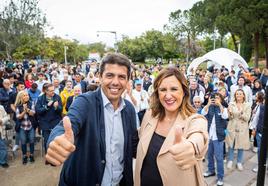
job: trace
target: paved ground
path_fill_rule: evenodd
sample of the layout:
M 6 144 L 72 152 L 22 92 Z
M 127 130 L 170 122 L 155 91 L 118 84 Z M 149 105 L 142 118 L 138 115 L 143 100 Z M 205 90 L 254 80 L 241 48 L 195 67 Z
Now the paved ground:
M 234 165 L 232 170 L 228 170 L 226 167 L 226 163 L 225 165 L 225 169 L 224 186 L 255 186 L 257 182 L 257 173 L 255 173 L 251 170 L 256 166 L 257 158 L 257 154 L 252 152 L 253 151 L 245 151 L 244 156 L 245 163 L 244 164 L 244 170 L 242 171 L 238 171 Z M 210 186 L 216 185 L 216 177 L 217 176 L 213 177 L 206 178 L 206 180 L 209 185 Z M 265 185 L 266 186 L 268 186 L 268 173 L 266 170 Z M 204 170 L 206 170 L 206 164 L 204 164 Z
M 59 175 L 61 167 L 57 167 L 57 168 L 45 165 L 43 158 L 41 158 L 40 152 L 38 148 L 41 145 L 37 145 L 36 156 L 36 162 L 32 164 L 22 165 L 20 156 L 20 152 L 16 159 L 11 158 L 10 162 L 10 166 L 8 169 L 0 168 L 0 185 L 3 186 L 56 186 L 58 182 Z M 236 169 L 226 171 L 224 180 L 225 186 L 252 186 L 256 185 L 256 180 L 257 174 L 250 170 L 255 166 L 257 161 L 256 154 L 248 150 L 245 154 L 245 158 L 244 171 L 241 172 Z M 211 186 L 216 185 L 216 177 L 211 177 L 206 179 L 207 183 Z M 268 173 L 266 173 L 266 185 L 268 186 Z M 204 163 L 204 169 L 206 169 L 206 163 Z

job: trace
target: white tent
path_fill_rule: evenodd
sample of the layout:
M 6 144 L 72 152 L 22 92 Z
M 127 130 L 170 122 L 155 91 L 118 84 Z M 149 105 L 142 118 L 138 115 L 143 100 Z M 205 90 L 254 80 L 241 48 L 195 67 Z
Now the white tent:
M 195 69 L 202 63 L 208 61 L 212 61 L 212 65 L 213 64 L 220 66 L 224 65 L 228 70 L 230 70 L 233 65 L 236 69 L 240 63 L 244 68 L 248 68 L 248 65 L 244 59 L 237 53 L 229 49 L 223 48 L 219 48 L 209 52 L 201 57 L 199 57 L 193 60 L 191 64 L 189 66 L 187 70 L 187 74 L 190 74 L 191 69 Z

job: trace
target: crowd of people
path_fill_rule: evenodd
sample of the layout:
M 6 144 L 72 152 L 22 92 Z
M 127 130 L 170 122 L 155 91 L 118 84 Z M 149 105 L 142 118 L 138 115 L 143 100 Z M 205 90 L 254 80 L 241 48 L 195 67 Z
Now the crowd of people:
M 202 115 L 206 118 L 208 124 L 206 130 L 208 137 L 204 134 L 196 137 L 186 137 L 193 145 L 199 159 L 207 159 L 207 170 L 202 176 L 208 177 L 217 175 L 217 185 L 223 185 L 224 173 L 224 161 L 227 160 L 227 169 L 233 169 L 234 161 L 239 172 L 243 170 L 243 152 L 251 148 L 259 153 L 264 113 L 265 88 L 268 84 L 268 69 L 247 69 L 241 65 L 232 69 L 228 69 L 223 66 L 219 67 L 213 65 L 206 69 L 193 69 L 187 74 L 186 65 L 170 64 L 168 68 L 160 64 L 144 65 L 136 65 L 132 63 L 126 83 L 126 88 L 122 93 L 121 97 L 130 102 L 134 108 L 135 118 L 130 120 L 135 122 L 135 128 L 141 127 L 139 134 L 140 139 L 146 140 L 146 133 L 145 129 L 148 125 L 157 127 L 151 131 L 147 145 L 154 142 L 154 148 L 149 146 L 148 152 L 153 153 L 156 147 L 161 155 L 160 147 L 166 140 L 175 138 L 169 136 L 169 130 L 176 130 L 170 126 L 176 122 L 182 123 L 185 119 L 195 113 L 201 114 L 197 118 Z M 44 138 L 45 152 L 49 151 L 47 142 L 52 143 L 50 138 L 52 129 L 67 115 L 71 117 L 71 122 L 78 123 L 80 127 L 73 131 L 76 136 L 81 129 L 82 119 L 87 120 L 83 115 L 80 119 L 72 118 L 72 114 L 80 115 L 78 111 L 84 106 L 87 98 L 79 96 L 80 109 L 78 104 L 71 105 L 77 97 L 83 93 L 96 91 L 101 83 L 105 95 L 105 77 L 107 81 L 112 78 L 113 74 L 106 73 L 102 66 L 95 62 L 84 66 L 79 63 L 74 66 L 59 64 L 53 62 L 41 64 L 31 64 L 27 61 L 12 63 L 1 62 L 0 77 L 0 122 L 2 138 L 0 138 L 0 164 L 4 167 L 8 167 L 6 147 L 3 138 L 6 123 L 14 126 L 15 142 L 12 150 L 17 151 L 20 145 L 22 153 L 22 164 L 34 163 L 34 149 L 36 133 L 40 133 Z M 138 181 L 145 185 L 152 183 L 158 185 L 171 182 L 164 179 L 160 162 L 169 164 L 169 160 L 159 161 L 159 167 L 151 170 L 151 166 L 155 166 L 149 157 L 144 155 L 142 149 L 138 144 L 137 156 L 142 157 L 137 159 L 136 170 L 138 170 Z M 191 136 L 193 131 L 197 133 L 202 133 L 200 128 L 191 128 L 185 129 L 185 136 Z M 171 164 L 169 168 L 171 180 L 176 181 L 176 167 Z M 112 139 L 120 128 L 113 129 L 104 127 Z M 173 101 L 174 97 L 180 101 L 174 116 Z M 99 110 L 93 104 L 90 112 L 99 114 Z M 108 87 L 112 94 L 116 94 L 117 88 Z M 151 178 L 156 173 L 162 180 Z M 126 103 L 120 103 L 119 108 L 124 109 Z M 113 145 L 108 138 L 104 138 L 107 144 Z M 110 113 L 108 104 L 105 108 L 104 112 Z M 113 159 L 106 157 L 107 163 L 111 163 Z M 178 112 L 183 114 L 181 119 L 177 117 Z M 237 149 L 237 159 L 234 160 L 234 153 Z M 172 86 L 179 81 L 180 87 Z M 104 97 L 103 92 L 99 92 L 98 96 Z M 178 149 L 174 149 L 169 152 L 177 153 Z M 192 181 L 200 184 L 200 179 Z M 121 82 L 125 77 L 119 75 Z M 27 144 L 29 144 L 29 154 L 27 150 Z M 158 120 L 152 120 L 158 115 Z M 252 171 L 258 171 L 255 166 Z M 82 158 L 74 155 L 73 158 Z M 208 150 L 205 157 L 206 146 Z M 80 142 L 80 147 L 85 147 Z M 91 148 L 96 148 L 92 143 Z M 59 162 L 54 160 L 54 165 Z M 112 156 L 112 152 L 106 153 Z M 202 123 L 203 119 L 198 119 Z M 114 130 L 114 135 L 110 130 Z M 182 174 L 179 170 L 177 174 Z

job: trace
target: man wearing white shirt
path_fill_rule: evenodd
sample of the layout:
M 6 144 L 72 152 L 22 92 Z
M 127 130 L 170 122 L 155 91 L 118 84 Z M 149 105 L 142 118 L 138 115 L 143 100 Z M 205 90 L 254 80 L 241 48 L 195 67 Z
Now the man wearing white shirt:
M 137 102 L 135 108 L 138 112 L 138 115 L 140 123 L 141 123 L 144 115 L 146 111 L 149 107 L 149 98 L 148 93 L 144 90 L 142 90 L 142 82 L 139 80 L 138 79 L 135 83 L 135 88 L 132 92 L 132 94 L 136 101 Z
M 35 83 L 37 84 L 37 88 L 41 91 L 42 91 L 43 86 L 45 83 L 49 83 L 49 82 L 45 80 L 45 75 L 44 74 L 40 72 L 39 74 L 38 72 L 38 79 Z
M 250 87 L 246 85 L 245 84 L 245 78 L 242 76 L 241 75 L 238 79 L 237 85 L 232 85 L 230 89 L 231 91 L 230 90 L 231 94 L 231 100 L 233 103 L 234 99 L 234 95 L 236 91 L 236 90 L 241 89 L 244 91 L 245 95 L 246 102 L 250 103 L 251 106 L 253 102 L 252 102 L 253 100 L 252 95 L 252 91 Z

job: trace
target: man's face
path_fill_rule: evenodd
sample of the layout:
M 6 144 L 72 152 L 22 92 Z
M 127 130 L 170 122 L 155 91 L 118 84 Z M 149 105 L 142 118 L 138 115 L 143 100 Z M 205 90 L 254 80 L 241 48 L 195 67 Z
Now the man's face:
M 14 77 L 10 77 L 9 80 L 10 80 L 10 84 L 13 84 L 15 81 Z
M 54 89 L 55 91 L 54 86 L 49 87 L 46 91 L 47 92 L 45 92 L 48 97 L 53 97 L 55 93 L 54 91 Z
M 44 80 L 44 76 L 43 75 L 39 75 L 38 78 L 41 82 L 42 81 Z
M 23 84 L 19 84 L 17 87 L 17 91 L 19 92 L 25 89 L 25 86 Z
M 37 71 L 35 67 L 32 67 L 32 72 L 35 73 L 37 72 L 35 71 Z
M 67 90 L 71 90 L 72 88 L 72 83 L 71 82 L 67 82 L 66 84 L 66 88 Z
M 55 79 L 53 85 L 55 86 L 53 87 L 58 87 L 59 85 L 59 80 Z
M 142 88 L 141 84 L 137 84 L 136 83 L 135 88 L 137 91 L 141 91 L 141 86 Z
M 196 81 L 192 81 L 191 80 L 190 85 L 191 90 L 195 90 L 197 87 L 197 82 Z
M 127 77 L 128 71 L 127 67 L 118 65 L 116 64 L 106 64 L 104 70 L 104 71 L 100 78 L 101 87 L 103 91 L 106 96 L 111 102 L 114 106 L 118 106 L 118 103 L 122 94 L 126 88 L 128 80 L 128 75 Z
M 10 81 L 4 81 L 3 84 L 4 88 L 7 90 L 11 89 L 10 88 Z
M 244 86 L 245 81 L 244 80 L 243 78 L 239 78 L 238 83 L 239 86 Z
M 75 78 L 76 82 L 80 82 L 81 80 L 81 76 L 79 75 L 75 75 Z

